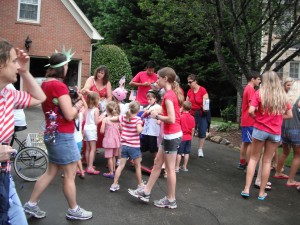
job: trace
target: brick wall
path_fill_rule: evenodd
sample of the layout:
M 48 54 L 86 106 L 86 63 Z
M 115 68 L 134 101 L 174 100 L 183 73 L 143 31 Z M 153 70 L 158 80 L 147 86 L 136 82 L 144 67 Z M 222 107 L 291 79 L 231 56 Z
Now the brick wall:
M 32 42 L 31 48 L 29 50 L 29 55 L 34 57 L 39 56 L 46 57 L 51 55 L 56 50 L 61 51 L 63 44 L 68 50 L 71 46 L 77 53 L 73 57 L 82 61 L 81 84 L 84 85 L 85 80 L 90 74 L 90 46 L 91 40 L 60 0 L 41 0 L 40 22 L 39 24 L 19 22 L 17 19 L 18 17 L 18 0 L 2 0 L 0 10 L 0 37 L 6 39 L 15 46 L 24 49 L 24 45 L 27 35 L 29 35 Z

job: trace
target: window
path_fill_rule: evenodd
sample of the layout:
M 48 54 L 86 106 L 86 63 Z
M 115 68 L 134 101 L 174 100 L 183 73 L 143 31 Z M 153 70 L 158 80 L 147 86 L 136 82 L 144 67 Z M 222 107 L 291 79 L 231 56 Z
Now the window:
M 292 78 L 298 79 L 299 77 L 299 62 L 290 62 L 290 72 L 289 76 Z
M 18 20 L 21 21 L 32 22 L 39 23 L 40 17 L 40 9 L 41 1 L 39 0 L 19 0 L 18 9 Z

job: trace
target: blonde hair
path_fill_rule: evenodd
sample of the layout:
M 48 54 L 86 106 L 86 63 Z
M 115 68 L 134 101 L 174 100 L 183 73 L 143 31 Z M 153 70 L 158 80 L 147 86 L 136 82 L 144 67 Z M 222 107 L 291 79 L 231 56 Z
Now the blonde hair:
M 129 108 L 127 112 L 126 113 L 126 122 L 130 122 L 130 116 L 138 113 L 140 109 L 140 106 L 139 102 L 135 101 L 133 101 L 129 104 Z
M 162 78 L 167 77 L 167 83 L 168 81 L 171 85 L 172 89 L 175 93 L 178 99 L 179 105 L 181 106 L 184 101 L 184 97 L 177 81 L 176 80 L 176 73 L 172 68 L 168 67 L 165 67 L 161 69 L 156 73 Z
M 260 89 L 259 90 L 259 94 L 261 99 L 262 107 L 263 111 L 268 113 L 272 115 L 284 114 L 286 110 L 286 105 L 288 102 L 287 96 L 281 84 L 280 79 L 275 71 L 266 71 L 262 76 L 262 84 Z
M 86 101 L 88 108 L 98 107 L 99 101 L 100 98 L 98 93 L 94 92 L 89 92 L 87 96 L 87 100 Z
M 107 103 L 106 108 L 107 112 L 111 115 L 114 116 L 118 116 L 120 113 L 120 108 L 118 104 L 114 101 L 111 101 Z

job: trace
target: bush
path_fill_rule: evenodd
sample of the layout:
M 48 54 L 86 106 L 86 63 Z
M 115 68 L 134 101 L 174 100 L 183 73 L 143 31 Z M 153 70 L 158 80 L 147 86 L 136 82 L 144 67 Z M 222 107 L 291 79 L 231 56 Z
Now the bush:
M 130 65 L 127 57 L 124 51 L 120 48 L 114 45 L 99 45 L 97 49 L 93 53 L 93 55 L 91 70 L 93 75 L 94 71 L 98 66 L 103 65 L 107 66 L 109 70 L 109 74 L 110 78 L 109 79 L 112 85 L 113 89 L 114 89 L 119 86 L 118 82 L 122 76 L 126 75 L 126 83 L 128 84 L 129 82 L 132 78 L 132 73 Z
M 225 132 L 229 131 L 234 127 L 232 122 L 230 120 L 229 122 L 223 123 L 217 127 L 217 131 Z
M 221 110 L 221 116 L 224 122 L 225 120 L 225 122 L 232 121 L 236 121 L 236 107 L 234 105 L 230 105 L 223 110 Z

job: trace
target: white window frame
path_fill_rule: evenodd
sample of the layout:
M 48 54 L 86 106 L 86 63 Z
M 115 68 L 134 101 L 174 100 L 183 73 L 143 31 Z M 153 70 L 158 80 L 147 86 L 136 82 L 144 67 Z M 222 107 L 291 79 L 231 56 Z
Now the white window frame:
M 299 80 L 300 76 L 300 62 L 298 61 L 292 61 L 290 62 L 289 77 L 290 77 L 296 80 Z M 291 74 L 292 65 L 294 64 L 296 65 L 297 63 L 297 70 L 298 70 L 297 72 L 297 77 L 293 76 L 296 75 L 295 73 L 293 74 Z M 296 67 L 292 68 L 295 69 L 295 68 Z
M 25 0 L 18 0 L 18 16 L 17 20 L 21 22 L 37 23 L 40 23 L 40 16 L 41 4 L 41 0 L 38 0 L 37 7 L 38 5 L 37 12 L 37 18 L 35 19 L 26 19 L 20 18 L 21 3 L 24 4 L 28 4 L 32 5 L 31 3 L 21 2 L 23 1 L 27 1 Z

